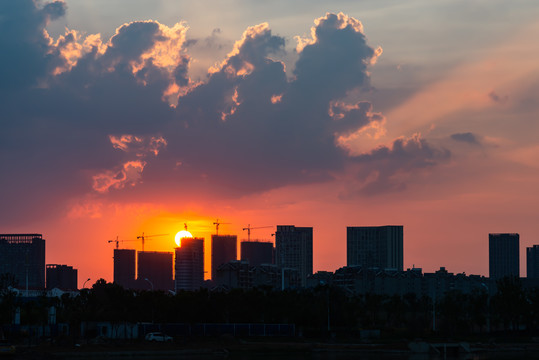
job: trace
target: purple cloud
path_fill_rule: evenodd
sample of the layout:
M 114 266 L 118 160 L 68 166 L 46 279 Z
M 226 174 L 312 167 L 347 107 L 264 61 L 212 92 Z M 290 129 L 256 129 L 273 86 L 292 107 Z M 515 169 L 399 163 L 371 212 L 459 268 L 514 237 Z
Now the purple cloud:
M 0 2 L 0 10 L 13 20 L 0 22 L 0 46 L 9 51 L 0 64 L 3 79 L 0 90 L 3 115 L 0 121 L 0 164 L 6 173 L 18 175 L 6 177 L 0 193 L 10 207 L 1 211 L 2 223 L 12 224 L 23 216 L 41 216 L 54 213 L 49 207 L 62 208 L 68 200 L 92 192 L 97 196 L 115 196 L 123 191 L 144 192 L 166 181 L 171 190 L 202 187 L 200 179 L 206 184 L 226 190 L 222 194 L 237 196 L 287 185 L 329 180 L 352 164 L 359 167 L 358 181 L 376 171 L 379 175 L 371 187 L 394 190 L 393 175 L 435 165 L 449 158 L 447 150 L 438 150 L 421 138 L 397 139 L 390 148 L 380 148 L 359 157 L 351 157 L 338 143 L 339 136 L 347 136 L 366 128 L 380 126 L 386 119 L 372 110 L 372 104 L 366 101 L 349 104 L 342 100 L 348 92 L 371 88 L 368 71 L 382 51 L 369 46 L 360 21 L 342 14 L 329 14 L 316 20 L 310 39 L 299 39 L 298 58 L 291 79 L 287 79 L 284 63 L 277 58 L 285 53 L 285 39 L 273 33 L 267 23 L 249 27 L 220 64 L 212 69 L 205 82 L 195 83 L 189 78 L 190 56 L 187 49 L 194 44 L 186 40 L 187 26 L 180 22 L 170 28 L 155 21 L 134 22 L 120 26 L 110 41 L 103 41 L 98 34 L 83 36 L 72 29 L 54 42 L 43 30 L 47 22 L 64 14 L 64 3 L 54 2 L 38 7 L 30 0 Z M 32 199 L 35 205 L 29 207 L 22 199 Z

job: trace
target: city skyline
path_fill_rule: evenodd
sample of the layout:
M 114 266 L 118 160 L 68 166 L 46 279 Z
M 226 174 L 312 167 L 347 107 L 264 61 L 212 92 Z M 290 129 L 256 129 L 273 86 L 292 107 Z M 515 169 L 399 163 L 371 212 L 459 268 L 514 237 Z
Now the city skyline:
M 142 235 L 171 234 L 146 239 L 145 251 L 173 251 L 173 235 L 187 225 L 194 236 L 205 238 L 204 249 L 205 263 L 210 263 L 210 240 L 216 218 L 223 222 L 218 232 L 246 238 L 245 226 L 259 227 L 250 237 L 271 241 L 274 223 L 314 227 L 313 271 L 333 270 L 346 263 L 346 227 L 400 224 L 406 228 L 403 269 L 417 265 L 430 272 L 442 265 L 454 271 L 486 275 L 489 270 L 487 233 L 520 233 L 520 274 L 525 274 L 525 249 L 539 242 L 536 210 L 539 199 L 539 144 L 537 140 L 539 105 L 537 51 L 539 4 L 527 1 L 416 1 L 404 3 L 386 0 L 316 2 L 299 0 L 292 3 L 245 0 L 182 2 L 171 0 L 144 1 L 5 0 L 0 2 L 0 38 L 3 56 L 0 60 L 0 167 L 4 174 L 0 187 L 0 233 L 43 233 L 47 239 L 47 264 L 76 264 L 80 281 L 90 277 L 112 279 L 113 238 L 135 241 L 120 246 L 141 249 L 137 237 Z
M 215 280 L 216 271 L 215 264 L 214 245 L 212 244 L 210 254 L 204 254 L 204 238 L 189 235 L 180 239 L 186 245 L 175 246 L 173 251 L 138 251 L 134 249 L 118 249 L 119 241 L 114 250 L 113 265 L 114 279 L 104 279 L 127 288 L 159 290 L 174 289 L 194 290 L 206 280 Z M 310 276 L 318 272 L 313 270 L 313 228 L 290 225 L 276 225 L 276 247 L 268 241 L 238 239 L 236 235 L 212 235 L 212 240 L 220 236 L 224 239 L 233 239 L 241 243 L 241 253 L 235 258 L 230 258 L 225 264 L 245 262 L 251 266 L 276 265 L 279 270 L 284 262 L 284 270 L 295 270 L 299 276 L 299 286 L 305 287 Z M 347 263 L 338 265 L 332 272 L 355 267 L 388 271 L 407 272 L 422 269 L 421 265 L 403 269 L 403 226 L 386 225 L 384 226 L 357 226 L 347 227 Z M 33 253 L 39 248 L 39 257 L 33 256 L 30 265 L 32 279 L 41 272 L 43 287 L 50 288 L 49 280 L 49 270 L 60 270 L 54 274 L 54 283 L 58 282 L 59 276 L 63 276 L 62 284 L 77 283 L 77 270 L 68 265 L 50 264 L 45 258 L 45 241 L 42 234 L 0 234 L 0 242 L 4 254 L 2 258 L 4 273 L 13 273 L 20 289 L 25 286 L 21 281 L 25 274 L 20 268 L 22 254 L 30 245 Z M 537 264 L 535 253 L 539 245 L 525 247 L 526 257 L 521 263 L 519 256 L 520 244 L 518 233 L 488 233 L 489 275 L 479 274 L 467 274 L 475 276 L 483 276 L 495 280 L 499 280 L 507 276 L 536 279 L 535 269 Z M 254 256 L 273 260 L 260 262 L 256 258 L 252 263 L 246 258 L 243 250 Z M 243 245 L 270 245 L 273 250 L 268 253 L 266 247 L 248 248 Z M 232 253 L 224 247 L 225 253 L 216 255 L 223 260 Z M 79 279 L 83 283 L 99 280 L 95 278 Z M 520 263 L 528 270 L 524 273 L 519 273 Z M 36 289 L 42 287 L 31 282 L 30 289 Z M 444 264 L 438 264 L 440 270 L 446 271 Z M 457 270 L 456 273 L 464 274 L 467 272 Z M 211 259 L 210 263 L 206 262 L 207 256 Z M 175 237 L 185 232 L 181 230 Z M 367 253 L 366 259 L 361 253 Z M 137 270 L 135 275 L 135 257 Z

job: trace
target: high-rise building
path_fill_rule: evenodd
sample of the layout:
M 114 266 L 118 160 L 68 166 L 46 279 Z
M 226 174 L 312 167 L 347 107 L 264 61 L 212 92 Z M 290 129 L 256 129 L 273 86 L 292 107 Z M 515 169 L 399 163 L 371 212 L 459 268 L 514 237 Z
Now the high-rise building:
M 211 257 L 212 261 L 211 264 L 212 280 L 216 278 L 217 269 L 221 265 L 233 261 L 237 260 L 237 235 L 212 235 L 211 237 L 212 241 L 211 246 Z
M 73 291 L 78 289 L 77 278 L 78 270 L 73 268 L 72 266 L 51 264 L 47 264 L 46 267 L 46 286 L 47 290 L 55 288 L 66 291 L 69 290 Z
M 271 242 L 245 241 L 241 241 L 241 261 L 248 261 L 250 265 L 254 266 L 258 266 L 262 264 L 274 264 L 274 248 Z
M 489 278 L 496 280 L 504 277 L 511 276 L 519 277 L 519 233 L 491 233 L 489 236 Z
M 539 279 L 539 245 L 534 245 L 531 247 L 526 247 L 527 265 L 527 278 L 535 279 Z
M 45 289 L 45 241 L 42 237 L 42 234 L 0 234 L 0 274 L 6 273 L 13 274 L 19 288 L 40 289 Z
M 135 286 L 136 255 L 136 250 L 132 249 L 114 249 L 114 283 L 118 284 L 127 289 Z
M 175 291 L 184 290 L 192 291 L 200 289 L 203 285 L 204 281 L 204 238 L 182 238 L 180 247 L 175 248 Z
M 143 251 L 145 252 L 138 252 L 137 276 L 138 282 L 138 287 L 143 288 L 148 288 L 142 285 L 144 280 L 151 290 L 164 290 L 162 291 L 172 290 L 173 286 L 173 253 L 171 252 Z
M 216 285 L 230 289 L 241 288 L 246 290 L 252 288 L 253 284 L 253 268 L 247 261 L 236 260 L 220 265 L 216 270 L 214 279 L 212 279 Z
M 368 268 L 393 269 L 403 271 L 403 226 L 375 226 L 347 227 L 347 266 L 360 266 Z
M 276 243 L 276 264 L 282 269 L 294 269 L 298 271 L 301 286 L 306 288 L 307 282 L 307 277 L 313 274 L 313 227 L 298 227 L 291 225 L 278 225 L 275 235 Z

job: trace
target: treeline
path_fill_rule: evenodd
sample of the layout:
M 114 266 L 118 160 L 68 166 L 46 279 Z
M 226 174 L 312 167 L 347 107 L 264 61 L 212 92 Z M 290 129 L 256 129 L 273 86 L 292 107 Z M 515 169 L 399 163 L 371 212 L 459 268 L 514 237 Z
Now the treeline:
M 297 332 L 304 336 L 325 336 L 329 332 L 342 336 L 357 336 L 360 330 L 379 329 L 384 334 L 407 337 L 429 336 L 433 333 L 448 336 L 461 336 L 484 333 L 490 331 L 537 331 L 539 327 L 539 289 L 524 290 L 519 278 L 507 278 L 497 282 L 497 293 L 489 297 L 486 290 L 478 290 L 469 294 L 458 292 L 448 292 L 434 303 L 430 297 L 417 298 L 413 293 L 402 296 L 388 296 L 372 294 L 356 295 L 348 293 L 343 288 L 322 286 L 310 289 L 278 291 L 267 288 L 259 288 L 246 291 L 237 289 L 226 292 L 213 292 L 206 290 L 194 292 L 180 292 L 176 294 L 161 292 L 127 290 L 117 285 L 100 280 L 90 289 L 82 289 L 79 296 L 71 297 L 66 293 L 60 298 L 41 297 L 33 300 L 18 297 L 8 291 L 1 291 L 0 320 L 3 325 L 12 324 L 15 309 L 20 308 L 21 324 L 46 325 L 49 308 L 56 307 L 57 323 L 69 323 L 71 329 L 80 328 L 81 322 L 88 321 L 175 323 L 262 323 L 271 324 L 282 323 L 295 324 Z

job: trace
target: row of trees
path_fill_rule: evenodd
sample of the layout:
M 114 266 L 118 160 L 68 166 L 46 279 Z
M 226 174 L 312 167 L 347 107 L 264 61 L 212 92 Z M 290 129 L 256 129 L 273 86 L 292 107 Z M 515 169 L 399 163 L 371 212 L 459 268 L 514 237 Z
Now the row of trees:
M 372 294 L 360 295 L 349 294 L 341 288 L 324 286 L 309 289 L 278 291 L 267 288 L 259 288 L 247 291 L 238 289 L 227 292 L 213 292 L 206 290 L 173 294 L 164 292 L 138 291 L 127 290 L 117 285 L 100 280 L 95 283 L 91 289 L 82 289 L 79 296 L 72 297 L 66 294 L 61 298 L 48 298 L 44 296 L 30 301 L 14 296 L 10 291 L 1 291 L 0 322 L 5 325 L 11 323 L 16 309 L 21 309 L 21 324 L 47 324 L 47 311 L 53 305 L 57 310 L 57 322 L 69 323 L 72 328 L 80 328 L 80 322 L 87 321 L 181 323 L 292 323 L 307 336 L 321 335 L 329 330 L 336 333 L 352 335 L 363 329 L 380 329 L 389 334 L 407 334 L 413 337 L 429 335 L 435 329 L 437 333 L 449 336 L 454 336 L 491 331 L 512 331 L 524 328 L 531 331 L 539 330 L 539 289 L 524 290 L 518 278 L 507 278 L 498 282 L 496 295 L 489 297 L 483 288 L 466 295 L 460 292 L 448 292 L 434 303 L 430 297 L 417 298 L 413 293 L 402 296 L 388 296 Z

